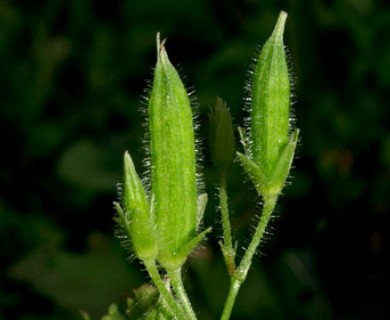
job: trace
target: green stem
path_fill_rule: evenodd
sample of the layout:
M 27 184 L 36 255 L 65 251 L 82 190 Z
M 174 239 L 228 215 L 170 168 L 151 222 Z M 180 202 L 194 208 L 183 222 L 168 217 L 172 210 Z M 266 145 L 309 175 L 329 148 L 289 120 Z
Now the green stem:
M 197 318 L 193 309 L 190 301 L 185 290 L 181 274 L 181 268 L 179 268 L 173 271 L 168 271 L 168 275 L 171 281 L 172 285 L 177 297 L 181 303 L 185 311 L 187 317 L 186 320 L 196 320 Z
M 229 217 L 228 200 L 226 188 L 226 179 L 224 175 L 220 179 L 219 191 L 220 207 L 222 220 L 223 234 L 224 239 L 223 240 L 223 244 L 221 244 L 222 251 L 229 274 L 233 273 L 235 269 L 235 251 L 233 247 L 232 235 L 231 234 L 231 226 Z
M 239 278 L 245 280 L 246 276 L 251 264 L 253 256 L 254 256 L 263 236 L 268 223 L 275 206 L 277 200 L 277 196 L 270 197 L 264 198 L 264 202 L 263 211 L 254 235 L 250 244 L 244 255 L 243 259 L 241 261 L 239 266 L 236 271 L 236 274 L 240 275 Z
M 229 320 L 238 292 L 242 283 L 237 279 L 233 277 L 231 277 L 230 286 L 228 296 L 226 300 L 223 312 L 221 318 L 221 320 Z
M 179 319 L 186 320 L 187 318 L 185 313 L 172 295 L 167 288 L 159 273 L 155 260 L 143 260 L 144 264 L 154 284 L 157 288 L 159 292 L 169 309 L 172 314 Z
M 231 276 L 231 280 L 229 292 L 221 318 L 221 320 L 227 320 L 229 319 L 239 290 L 242 284 L 245 280 L 247 276 L 248 271 L 251 265 L 253 257 L 260 243 L 263 236 L 268 223 L 275 206 L 277 200 L 277 196 L 273 196 L 264 198 L 264 202 L 263 211 L 259 221 L 258 225 L 251 241 L 238 267 L 235 271 Z

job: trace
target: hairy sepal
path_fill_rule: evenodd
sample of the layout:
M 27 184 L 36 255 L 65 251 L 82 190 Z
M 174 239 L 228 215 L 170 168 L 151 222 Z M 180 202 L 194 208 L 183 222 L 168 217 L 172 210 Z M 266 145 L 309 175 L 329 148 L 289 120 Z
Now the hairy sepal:
M 261 167 L 257 165 L 254 161 L 244 154 L 238 152 L 237 154 L 244 169 L 250 177 L 258 193 L 265 198 L 278 196 L 281 192 L 284 186 L 288 176 L 294 156 L 299 134 L 299 130 L 297 128 L 291 136 L 289 143 L 284 147 L 278 158 L 275 166 L 271 172 L 271 178 L 268 178 L 264 173 Z
M 122 201 L 123 205 L 123 209 L 116 203 L 114 203 L 116 209 L 123 226 L 130 239 L 135 255 L 142 260 L 156 258 L 158 251 L 156 233 L 154 226 L 154 219 L 151 213 L 143 185 L 137 173 L 133 162 L 128 152 L 126 152 L 124 156 L 124 172 L 123 193 L 123 197 Z
M 161 43 L 158 35 L 157 40 L 157 50 L 158 56 L 149 103 L 149 117 L 151 168 L 151 177 L 152 189 L 151 206 L 157 229 L 159 250 L 158 260 L 164 268 L 179 268 L 186 259 L 188 255 L 186 248 L 197 236 L 197 229 L 200 222 L 197 188 L 196 163 L 196 154 L 193 119 L 192 111 L 188 95 L 178 73 L 169 60 L 163 41 Z
M 290 87 L 290 81 L 283 41 L 284 28 L 287 14 L 282 11 L 271 36 L 264 45 L 257 60 L 254 71 L 251 86 L 251 153 L 253 161 L 260 167 L 268 178 L 271 178 L 272 170 L 275 166 L 282 150 L 289 140 Z

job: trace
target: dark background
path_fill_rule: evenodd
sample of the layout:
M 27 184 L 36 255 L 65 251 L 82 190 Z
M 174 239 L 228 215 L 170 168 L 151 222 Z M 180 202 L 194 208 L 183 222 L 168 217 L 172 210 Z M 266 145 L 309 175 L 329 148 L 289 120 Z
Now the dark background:
M 389 110 L 390 86 L 390 2 L 385 0 L 289 0 L 284 1 L 226 0 L 165 0 L 121 1 L 63 0 L 10 1 L 0 0 L 0 299 L 0 319 L 79 319 L 78 310 L 85 309 L 97 320 L 105 313 L 110 303 L 125 298 L 146 279 L 139 262 L 131 260 L 115 238 L 112 203 L 116 198 L 115 184 L 121 180 L 122 154 L 128 148 L 142 172 L 144 124 L 142 97 L 155 62 L 155 35 L 158 30 L 168 38 L 167 49 L 173 62 L 196 90 L 198 101 L 199 135 L 204 143 L 204 179 L 210 199 L 204 225 L 214 225 L 214 234 L 188 264 L 186 282 L 201 319 L 217 319 L 222 309 L 228 281 L 217 243 L 220 232 L 215 211 L 215 176 L 207 149 L 208 112 L 217 94 L 225 99 L 233 114 L 235 125 L 242 125 L 246 113 L 242 111 L 244 86 L 255 48 L 263 43 L 270 34 L 281 9 L 289 13 L 285 37 L 296 79 L 294 112 L 297 126 L 301 129 L 301 140 L 291 182 L 279 204 L 267 241 L 263 243 L 234 309 L 233 319 L 390 319 L 385 292 L 389 290 L 389 267 L 384 260 L 388 252 L 390 156 Z M 258 199 L 237 163 L 228 182 L 235 238 L 243 245 L 248 241 Z

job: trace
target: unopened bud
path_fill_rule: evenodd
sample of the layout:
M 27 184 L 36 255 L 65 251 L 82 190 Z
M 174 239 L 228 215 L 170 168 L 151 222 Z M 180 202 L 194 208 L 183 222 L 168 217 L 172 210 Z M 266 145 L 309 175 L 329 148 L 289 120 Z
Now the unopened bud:
M 142 260 L 153 259 L 157 257 L 157 245 L 156 232 L 154 226 L 154 220 L 151 214 L 143 185 L 135 169 L 134 164 L 129 154 L 126 152 L 124 156 L 124 171 L 123 194 L 123 204 L 124 210 L 117 204 L 115 204 L 121 223 L 130 237 L 131 242 L 135 255 Z
M 255 68 L 251 85 L 251 107 L 250 150 L 246 150 L 247 155 L 238 154 L 242 164 L 253 180 L 258 191 L 264 196 L 276 195 L 280 193 L 288 175 L 294 154 L 298 136 L 298 131 L 289 136 L 290 108 L 290 80 L 283 40 L 283 36 L 287 13 L 281 12 L 275 27 L 271 36 L 264 45 L 258 58 Z
M 194 131 L 192 111 L 188 95 L 182 82 L 177 72 L 169 60 L 164 45 L 157 36 L 158 56 L 149 104 L 150 151 L 151 157 L 152 201 L 151 207 L 155 217 L 159 240 L 159 252 L 158 259 L 161 265 L 167 269 L 176 269 L 184 263 L 189 253 L 195 244 L 194 239 L 200 240 L 197 236 L 197 227 L 199 222 Z
M 220 175 L 225 175 L 233 161 L 234 153 L 234 137 L 232 121 L 230 111 L 226 106 L 226 104 L 221 98 L 217 97 L 214 110 L 213 109 L 210 115 L 210 144 L 211 158 Z

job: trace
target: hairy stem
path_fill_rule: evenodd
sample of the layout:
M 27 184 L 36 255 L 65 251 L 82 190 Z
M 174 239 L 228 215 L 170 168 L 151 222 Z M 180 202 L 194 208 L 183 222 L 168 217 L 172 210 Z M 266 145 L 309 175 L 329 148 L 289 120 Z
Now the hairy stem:
M 231 232 L 231 226 L 229 217 L 228 200 L 226 188 L 226 177 L 222 176 L 220 179 L 219 188 L 219 195 L 221 215 L 222 219 L 223 235 L 223 243 L 220 244 L 221 246 L 225 261 L 229 274 L 232 274 L 235 270 L 235 251 L 233 247 L 233 244 Z
M 155 260 L 144 260 L 144 264 L 154 284 L 157 288 L 161 296 L 172 314 L 178 319 L 186 320 L 187 317 L 184 311 L 179 304 L 172 295 L 167 288 L 159 273 Z
M 247 276 L 248 271 L 251 265 L 253 257 L 262 239 L 270 218 L 275 206 L 277 200 L 277 196 L 273 196 L 264 198 L 264 202 L 263 211 L 258 223 L 258 225 L 248 248 L 245 253 L 238 267 L 231 276 L 231 280 L 229 292 L 221 318 L 221 320 L 227 320 L 229 319 L 239 290 L 242 284 L 245 280 Z
M 196 320 L 197 318 L 191 304 L 184 287 L 183 280 L 182 282 L 181 268 L 179 268 L 173 271 L 168 271 L 168 275 L 171 281 L 172 285 L 177 297 L 185 311 L 186 315 L 186 319 L 191 320 Z

